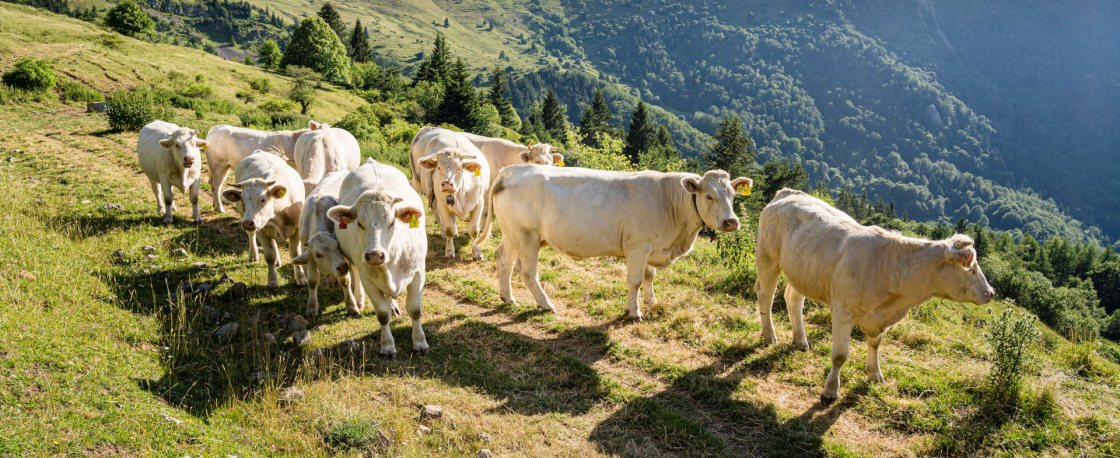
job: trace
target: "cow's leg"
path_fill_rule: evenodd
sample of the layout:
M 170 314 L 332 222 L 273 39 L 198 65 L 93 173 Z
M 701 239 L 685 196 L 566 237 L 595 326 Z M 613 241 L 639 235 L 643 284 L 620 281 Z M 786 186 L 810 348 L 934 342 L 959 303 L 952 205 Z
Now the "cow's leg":
M 163 196 L 164 209 L 165 211 L 163 221 L 164 224 L 171 224 L 173 221 L 173 213 L 175 209 L 173 190 L 169 176 L 160 176 L 160 185 Z
M 156 200 L 157 206 L 157 214 L 164 213 L 164 207 L 163 198 L 159 182 L 149 179 L 151 188 Z
M 454 237 L 457 236 L 457 224 L 455 216 L 450 213 L 445 206 L 441 204 L 436 204 L 440 207 L 437 213 L 440 219 L 441 227 L 445 240 L 445 257 L 450 258 L 455 258 L 456 254 L 454 246 Z
M 422 271 L 417 273 L 413 280 L 409 285 L 407 290 L 406 305 L 406 309 L 412 321 L 412 331 L 413 349 L 414 353 L 422 356 L 428 354 L 429 348 L 425 334 L 421 326 L 422 298 L 421 294 L 425 281 L 425 273 Z
M 865 370 L 870 381 L 877 382 L 882 382 L 884 379 L 880 369 L 878 354 L 878 349 L 885 331 L 873 337 L 869 335 L 867 345 L 867 356 Z
M 250 262 L 255 262 L 259 261 L 257 231 L 247 231 L 248 236 L 250 244 L 248 253 Z
M 483 256 L 481 246 L 474 244 L 474 240 L 476 240 L 481 229 L 480 227 L 483 214 L 483 205 L 476 205 L 475 209 L 470 214 L 470 218 L 468 224 L 468 232 L 471 239 L 472 249 L 471 259 L 476 260 L 482 260 Z
M 299 235 L 298 236 L 298 230 L 288 239 L 289 247 L 289 254 L 291 259 L 298 257 L 301 253 Z M 307 280 L 304 267 L 296 264 L 292 263 L 296 285 L 307 285 Z
M 522 266 L 521 277 L 523 281 L 534 297 L 537 303 L 539 308 L 545 311 L 554 312 L 555 308 L 541 286 L 538 276 L 538 264 L 540 240 L 529 243 L 520 243 L 522 249 L 516 250 Z
M 374 307 L 379 322 L 381 326 L 381 347 L 380 354 L 383 359 L 395 359 L 397 352 L 394 339 L 391 332 L 390 325 L 392 314 L 390 300 L 379 291 L 375 289 L 372 291 L 368 291 L 370 299 Z
M 258 231 L 257 236 L 259 240 L 264 246 L 264 256 L 268 270 L 268 280 L 267 285 L 270 287 L 278 287 L 279 285 L 277 270 L 279 263 L 279 251 L 277 241 L 270 237 L 265 237 L 262 232 Z
M 821 399 L 822 403 L 829 404 L 837 399 L 840 385 L 840 377 L 841 369 L 849 357 L 850 347 L 850 336 L 853 326 L 851 318 L 837 313 L 842 308 L 833 305 L 832 331 L 831 368 L 827 377 Z
M 364 308 L 365 296 L 365 292 L 362 286 L 360 275 L 356 266 L 352 265 L 350 267 L 349 279 L 351 291 L 353 295 L 353 303 L 348 303 L 347 306 L 348 315 L 356 316 L 360 315 L 361 309 Z
M 657 269 L 647 265 L 645 269 L 645 273 L 642 285 L 643 298 L 643 302 L 648 305 L 656 304 L 656 298 L 653 287 L 653 282 Z
M 760 318 L 760 323 L 762 330 L 763 345 L 769 345 L 776 342 L 776 337 L 771 316 L 772 306 L 778 283 L 780 272 L 776 267 L 772 268 L 764 263 L 762 260 L 757 260 L 757 277 L 755 286 L 755 290 L 757 298 L 757 305 Z
M 320 283 L 320 274 L 314 260 L 310 260 L 307 265 L 307 285 L 309 289 L 309 297 L 304 315 L 310 317 L 318 315 L 318 307 L 317 290 Z
M 793 342 L 796 347 L 803 350 L 808 350 L 807 334 L 804 327 L 803 316 L 804 303 L 806 298 L 791 285 L 787 283 L 785 297 L 793 334 Z
M 357 305 L 352 289 L 351 281 L 357 283 L 356 279 L 348 273 L 344 275 L 339 275 L 336 273 L 334 277 L 336 281 L 343 290 L 344 298 L 344 303 L 348 310 L 357 310 Z M 311 284 L 311 271 L 308 269 L 308 283 Z
M 192 219 L 195 224 L 200 224 L 202 221 L 198 201 L 200 184 L 200 180 L 195 180 L 189 189 L 189 196 L 192 207 Z
M 495 254 L 497 266 L 500 297 L 503 302 L 510 305 L 518 305 L 512 294 L 511 277 L 516 255 L 516 251 L 507 233 L 503 237 Z
M 209 183 L 211 188 L 211 192 L 213 197 L 213 206 L 216 211 L 223 214 L 225 211 L 221 198 L 222 187 L 225 182 L 229 167 L 224 161 L 216 161 L 210 164 L 210 169 Z
M 629 318 L 639 321 L 643 319 L 638 300 L 638 292 L 644 281 L 651 249 L 648 245 L 640 248 L 631 250 L 626 253 L 628 297 L 628 302 L 627 309 Z

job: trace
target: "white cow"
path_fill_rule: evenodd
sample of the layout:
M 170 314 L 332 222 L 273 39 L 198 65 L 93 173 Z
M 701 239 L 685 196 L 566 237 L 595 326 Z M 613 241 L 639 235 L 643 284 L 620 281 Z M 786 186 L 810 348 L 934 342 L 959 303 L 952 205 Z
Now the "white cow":
M 413 351 L 423 356 L 429 349 L 421 324 L 421 293 L 425 280 L 425 258 L 427 250 L 427 236 L 425 230 L 423 203 L 420 197 L 409 185 L 407 177 L 394 167 L 369 160 L 342 180 L 340 204 L 328 210 L 328 217 L 339 224 L 335 233 L 342 251 L 354 264 L 363 289 L 373 304 L 381 326 L 381 356 L 392 360 L 396 355 L 395 342 L 390 330 L 390 321 L 395 306 L 394 299 L 407 291 L 406 309 L 412 320 Z M 363 304 L 363 299 L 358 297 L 358 303 Z
M 318 302 L 317 291 L 320 280 L 320 273 L 327 278 L 335 277 L 343 288 L 345 304 L 349 313 L 355 315 L 359 313 L 360 306 L 355 299 L 355 294 L 361 295 L 360 284 L 356 281 L 351 281 L 352 266 L 343 255 L 335 235 L 335 222 L 326 217 L 328 210 L 337 205 L 342 181 L 349 174 L 348 170 L 329 173 L 323 177 L 319 185 L 307 196 L 300 218 L 299 237 L 303 245 L 303 253 L 292 259 L 293 264 L 305 266 L 309 295 L 305 316 L 316 316 L 318 312 Z
M 497 253 L 500 296 L 505 303 L 515 304 L 511 291 L 511 275 L 515 262 L 519 265 L 520 274 L 541 309 L 553 312 L 554 308 L 541 286 L 537 276 L 538 251 L 541 247 L 548 246 L 575 259 L 609 256 L 625 257 L 629 290 L 628 315 L 635 320 L 643 319 L 638 302 L 639 287 L 644 290 L 644 303 L 656 303 L 652 283 L 657 268 L 666 268 L 676 259 L 690 251 L 699 232 L 705 224 L 718 231 L 731 232 L 740 226 L 732 205 L 736 187 L 752 185 L 750 178 L 731 179 L 725 171 L 710 171 L 702 176 L 684 173 L 636 172 L 614 172 L 577 168 L 563 168 L 516 165 L 508 167 L 501 172 L 491 191 L 492 206 L 489 210 L 478 245 L 486 241 L 495 212 L 504 234 Z
M 300 136 L 296 142 L 294 152 L 295 168 L 302 178 L 306 193 L 311 193 L 327 173 L 338 171 L 350 171 L 360 166 L 360 147 L 354 136 L 344 129 L 330 127 L 324 124 L 312 122 L 312 131 Z
M 490 167 L 490 182 L 493 183 L 501 169 L 511 165 L 558 165 L 562 167 L 564 156 L 555 152 L 563 149 L 544 143 L 538 143 L 527 146 L 505 139 L 488 137 L 464 132 L 459 134 L 464 136 L 482 152 Z
M 309 128 L 293 131 L 260 131 L 248 128 L 225 125 L 216 125 L 209 130 L 207 136 L 210 146 L 206 153 L 210 176 L 209 182 L 213 196 L 213 206 L 219 212 L 225 212 L 220 197 L 228 171 L 237 167 L 239 163 L 255 151 L 273 151 L 281 154 L 286 161 L 293 162 L 296 142 L 301 135 L 313 130 Z
M 299 234 L 300 217 L 304 201 L 304 190 L 299 174 L 277 155 L 262 151 L 257 151 L 240 162 L 235 171 L 235 183 L 221 194 L 223 198 L 236 204 L 238 211 L 242 216 L 241 226 L 248 234 L 250 242 L 249 261 L 257 261 L 257 242 L 264 244 L 265 258 L 268 267 L 268 285 L 275 288 L 279 285 L 277 271 L 279 264 L 278 242 L 288 241 L 289 253 L 293 259 L 300 255 Z M 294 275 L 298 285 L 307 284 L 302 266 L 293 265 Z
M 410 183 L 416 191 L 427 196 L 428 203 L 435 210 L 436 220 L 440 225 L 446 241 L 445 257 L 455 258 L 453 237 L 458 236 L 456 218 L 468 220 L 468 230 L 472 240 L 477 238 L 485 208 L 484 203 L 489 185 L 490 168 L 484 156 L 467 138 L 459 133 L 441 129 L 442 132 L 426 131 L 414 138 L 411 147 L 410 156 L 413 178 Z M 482 260 L 482 253 L 480 245 L 473 245 L 471 259 Z
M 905 237 L 875 226 L 862 226 L 854 219 L 817 198 L 796 190 L 784 189 L 761 212 L 755 256 L 758 276 L 755 284 L 764 343 L 773 343 L 776 339 L 771 317 L 771 306 L 781 272 L 787 277 L 786 299 L 795 345 L 803 350 L 809 348 L 801 313 L 806 298 L 829 305 L 832 317 L 832 336 L 831 367 L 821 399 L 828 404 L 838 397 L 841 368 L 848 358 L 850 335 L 855 324 L 868 336 L 866 372 L 872 381 L 883 380 L 878 361 L 878 348 L 884 332 L 905 318 L 910 309 L 933 297 L 983 304 L 992 300 L 994 293 L 977 262 L 972 239 L 965 235 L 957 235 L 947 240 L 933 241 Z
M 137 145 L 137 154 L 140 167 L 148 178 L 157 203 L 157 213 L 164 213 L 163 223 L 168 224 L 172 223 L 175 206 L 173 195 L 173 187 L 177 187 L 184 192 L 188 190 L 193 209 L 192 219 L 196 224 L 202 222 L 198 205 L 199 184 L 201 172 L 201 150 L 207 148 L 209 142 L 196 138 L 197 131 L 162 121 L 156 120 L 144 126 L 140 132 Z

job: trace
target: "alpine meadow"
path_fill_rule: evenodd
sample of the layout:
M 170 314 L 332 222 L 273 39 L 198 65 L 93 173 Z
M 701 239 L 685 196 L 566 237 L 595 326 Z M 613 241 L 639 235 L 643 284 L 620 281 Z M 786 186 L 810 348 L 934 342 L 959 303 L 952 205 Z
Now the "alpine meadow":
M 603 0 L 5 0 L 0 3 L 0 373 L 0 456 L 672 457 L 1120 456 L 1120 110 L 1120 4 L 1111 1 L 999 2 L 988 0 Z

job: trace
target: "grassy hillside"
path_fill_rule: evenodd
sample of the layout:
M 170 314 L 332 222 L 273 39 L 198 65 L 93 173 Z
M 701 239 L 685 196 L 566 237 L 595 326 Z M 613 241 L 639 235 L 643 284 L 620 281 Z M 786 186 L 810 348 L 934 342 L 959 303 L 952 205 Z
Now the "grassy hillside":
M 103 116 L 52 99 L 0 107 L 0 271 L 0 455 L 189 456 L 475 456 L 485 447 L 498 456 L 681 456 L 1114 455 L 1120 452 L 1120 400 L 1116 366 L 1046 330 L 1027 375 L 1025 398 L 1015 405 L 994 404 L 986 378 L 991 362 L 984 333 L 992 316 L 1008 305 L 973 306 L 935 300 L 916 308 L 911 319 L 886 335 L 882 353 L 885 384 L 863 382 L 864 337 L 856 330 L 841 399 L 830 407 L 816 402 L 829 364 L 829 311 L 813 304 L 805 311 L 811 349 L 801 353 L 788 345 L 789 325 L 778 318 L 779 345 L 760 346 L 749 254 L 730 268 L 714 243 L 702 238 L 693 253 L 658 275 L 658 304 L 645 306 L 646 322 L 625 322 L 624 263 L 613 259 L 573 261 L 547 250 L 542 253 L 542 280 L 560 310 L 553 315 L 536 312 L 528 292 L 515 280 L 516 307 L 504 306 L 497 297 L 492 240 L 482 262 L 444 259 L 436 227 L 427 227 L 430 240 L 423 320 L 433 352 L 426 357 L 381 361 L 375 353 L 379 326 L 375 317 L 347 318 L 337 286 L 321 288 L 322 315 L 311 321 L 311 344 L 297 347 L 282 317 L 305 308 L 307 289 L 296 286 L 285 258 L 280 288 L 265 288 L 266 267 L 246 261 L 246 241 L 235 216 L 214 214 L 203 191 L 203 225 L 162 225 L 135 159 L 136 133 L 108 133 Z M 227 98 L 245 84 L 240 75 L 275 77 L 192 50 L 129 41 L 125 52 L 99 49 L 97 31 L 79 22 L 0 4 L 0 43 L 6 53 L 45 55 L 95 88 L 115 88 L 160 79 L 174 62 L 188 60 Z M 331 92 L 315 114 L 329 120 L 357 102 L 340 92 Z M 444 418 L 421 421 L 418 406 L 440 404 Z M 409 341 L 408 319 L 394 319 L 394 335 L 402 346 Z M 242 325 L 227 343 L 213 333 L 229 321 Z M 283 404 L 281 395 L 289 387 L 299 387 L 306 397 Z M 244 293 L 219 280 L 225 275 L 248 285 Z M 260 344 L 265 332 L 275 334 L 277 344 Z M 189 204 L 178 194 L 179 217 Z M 401 156 L 375 158 L 400 163 Z

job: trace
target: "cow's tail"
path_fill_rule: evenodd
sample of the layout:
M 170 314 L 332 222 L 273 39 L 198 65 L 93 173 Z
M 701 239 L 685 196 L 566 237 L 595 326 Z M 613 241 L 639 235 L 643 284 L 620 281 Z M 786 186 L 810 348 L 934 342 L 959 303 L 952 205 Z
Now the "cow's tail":
M 490 239 L 494 213 L 494 196 L 505 187 L 503 180 L 506 175 L 499 173 L 498 177 L 491 185 L 487 191 L 484 201 L 484 209 L 486 215 L 481 227 L 478 237 L 472 244 L 476 246 L 480 246 Z

